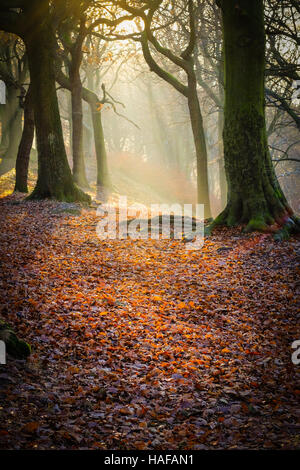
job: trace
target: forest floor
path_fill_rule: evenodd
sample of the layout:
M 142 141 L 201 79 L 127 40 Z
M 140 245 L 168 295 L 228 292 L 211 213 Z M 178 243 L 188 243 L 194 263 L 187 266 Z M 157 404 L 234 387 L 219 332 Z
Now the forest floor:
M 181 240 L 98 240 L 95 228 L 99 219 L 95 210 L 83 209 L 79 215 L 60 212 L 56 202 L 24 202 L 21 196 L 12 195 L 0 199 L 1 310 L 0 316 L 11 324 L 20 337 L 32 344 L 32 354 L 26 362 L 8 357 L 7 364 L 0 366 L 0 449 L 236 449 L 295 449 L 300 447 L 297 413 L 300 392 L 299 367 L 291 361 L 293 341 L 300 339 L 297 282 L 299 278 L 300 239 L 295 237 L 285 242 L 275 243 L 270 236 L 261 234 L 244 234 L 238 229 L 218 229 L 205 243 L 200 251 L 187 251 Z

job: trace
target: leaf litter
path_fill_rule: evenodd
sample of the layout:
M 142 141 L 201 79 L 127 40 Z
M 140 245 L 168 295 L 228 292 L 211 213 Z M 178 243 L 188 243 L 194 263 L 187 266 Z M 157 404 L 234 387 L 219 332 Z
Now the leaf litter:
M 58 211 L 56 202 L 23 202 L 19 196 L 10 196 L 0 200 L 1 224 L 1 318 L 10 323 L 20 337 L 32 344 L 32 355 L 26 362 L 8 358 L 7 365 L 0 365 L 0 448 L 5 449 L 244 449 L 299 449 L 299 367 L 291 362 L 292 343 L 299 338 L 299 236 L 280 243 L 263 234 L 243 234 L 240 229 L 217 229 L 200 251 L 187 251 L 181 240 L 98 240 L 95 228 L 99 219 L 94 210 L 83 209 L 79 215 Z

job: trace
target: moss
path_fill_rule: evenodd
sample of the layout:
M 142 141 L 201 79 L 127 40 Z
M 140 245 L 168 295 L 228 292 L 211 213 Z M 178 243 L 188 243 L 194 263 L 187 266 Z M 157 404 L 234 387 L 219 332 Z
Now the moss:
M 74 199 L 76 200 L 71 202 L 81 202 L 89 204 L 91 203 L 91 197 L 79 188 L 77 186 L 76 189 L 75 195 L 77 198 L 78 199 Z
M 74 171 L 73 175 L 74 181 L 79 187 L 87 190 L 90 189 L 90 186 L 84 172 L 83 171 L 79 171 L 75 173 Z
M 228 202 L 226 208 L 216 220 L 213 225 L 226 225 L 230 227 L 238 225 L 246 225 L 246 231 L 266 231 L 275 221 L 280 224 L 284 223 L 283 214 L 288 212 L 286 200 L 276 177 L 268 149 L 265 124 L 264 81 L 265 59 L 265 41 L 263 7 L 263 0 L 254 0 L 250 2 L 244 2 L 244 11 L 240 8 L 236 8 L 236 0 L 228 0 L 222 3 L 225 73 L 225 83 L 224 130 L 223 134 L 225 167 L 228 186 Z
M 213 228 L 212 224 L 209 225 L 204 227 L 204 237 L 209 237 L 211 234 L 214 227 Z
M 6 346 L 7 353 L 18 359 L 24 359 L 28 357 L 31 353 L 31 349 L 30 345 L 23 340 L 19 339 L 17 335 L 13 331 L 9 325 L 5 322 L 0 320 L 0 339 L 5 342 Z
M 210 225 L 210 229 L 213 230 L 216 226 L 220 226 L 226 224 L 226 222 L 228 214 L 229 209 L 229 205 L 227 205 L 225 209 L 214 219 Z
M 238 225 L 239 221 L 233 214 L 231 214 L 227 217 L 226 221 L 226 225 L 229 227 L 234 227 Z
M 265 217 L 266 223 L 271 226 L 272 225 L 275 223 L 275 219 L 269 214 L 268 213 Z
M 262 217 L 253 218 L 249 221 L 245 229 L 245 232 L 259 231 L 263 232 L 267 230 L 268 229 L 268 225 L 265 220 L 265 218 L 261 216 Z
M 228 202 L 226 208 L 216 219 L 211 227 L 218 225 L 226 225 L 230 227 L 238 225 L 246 226 L 245 232 L 258 231 L 271 231 L 271 227 L 275 221 L 281 226 L 285 225 L 287 217 L 291 212 L 274 171 L 268 148 L 265 122 L 264 83 L 265 57 L 265 39 L 263 15 L 263 0 L 244 1 L 245 15 L 240 8 L 236 8 L 236 0 L 228 0 L 223 3 L 222 14 L 223 20 L 225 75 L 225 83 L 224 130 L 223 134 L 225 167 L 228 186 Z M 284 227 L 281 236 L 291 231 L 293 227 Z
M 72 182 L 71 184 L 67 184 L 66 187 L 59 187 L 55 188 L 51 191 L 46 189 L 42 189 L 37 185 L 33 192 L 25 200 L 36 200 L 49 198 L 50 199 L 54 199 L 58 201 L 71 203 L 76 202 L 80 202 L 85 203 L 89 205 L 91 202 L 91 197 L 79 188 Z

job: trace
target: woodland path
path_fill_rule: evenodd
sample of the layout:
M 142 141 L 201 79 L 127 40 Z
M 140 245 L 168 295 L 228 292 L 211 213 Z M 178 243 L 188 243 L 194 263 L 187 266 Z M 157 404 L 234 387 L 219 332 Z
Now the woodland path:
M 39 449 L 147 449 L 298 448 L 299 444 L 295 412 L 299 398 L 299 366 L 293 365 L 291 343 L 300 337 L 297 327 L 297 280 L 299 276 L 299 237 L 277 244 L 267 235 L 242 233 L 238 230 L 218 230 L 207 240 L 202 250 L 189 253 L 181 241 L 113 241 L 98 241 L 95 229 L 98 219 L 94 210 L 82 210 L 81 216 L 58 212 L 55 202 L 21 202 L 20 196 L 10 196 L 0 200 L 1 302 L 0 316 L 12 324 L 19 335 L 32 344 L 33 353 L 27 362 L 8 359 L 8 364 L 0 369 L 0 448 Z

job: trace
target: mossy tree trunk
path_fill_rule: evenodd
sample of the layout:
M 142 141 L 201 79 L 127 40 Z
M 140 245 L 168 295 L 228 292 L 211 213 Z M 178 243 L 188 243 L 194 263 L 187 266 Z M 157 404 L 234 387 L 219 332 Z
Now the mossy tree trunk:
M 33 192 L 29 197 L 38 199 L 47 198 L 52 198 L 63 201 L 89 201 L 90 197 L 81 191 L 74 183 L 66 155 L 56 92 L 55 75 L 55 42 L 54 33 L 49 21 L 48 2 L 33 2 L 32 9 L 28 12 L 28 16 L 32 21 L 24 35 L 24 39 L 28 56 L 35 121 L 38 152 L 38 178 L 36 186 Z
M 28 171 L 30 155 L 34 136 L 34 115 L 32 99 L 32 87 L 30 86 L 27 92 L 24 103 L 24 123 L 22 136 L 18 151 L 16 163 L 16 174 L 15 191 L 26 193 L 28 192 Z
M 31 353 L 31 346 L 23 340 L 18 337 L 11 328 L 12 327 L 2 320 L 0 320 L 0 340 L 5 342 L 7 353 L 11 354 L 14 357 L 18 359 L 26 359 Z
M 215 219 L 215 224 L 226 224 L 230 226 L 238 224 L 246 224 L 246 230 L 264 230 L 275 221 L 281 225 L 287 221 L 292 213 L 278 182 L 271 161 L 266 137 L 264 91 L 265 51 L 264 12 L 263 0 L 218 0 L 218 4 L 222 10 L 225 65 L 225 92 L 224 131 L 223 135 L 225 166 L 228 188 L 228 197 L 226 209 Z

